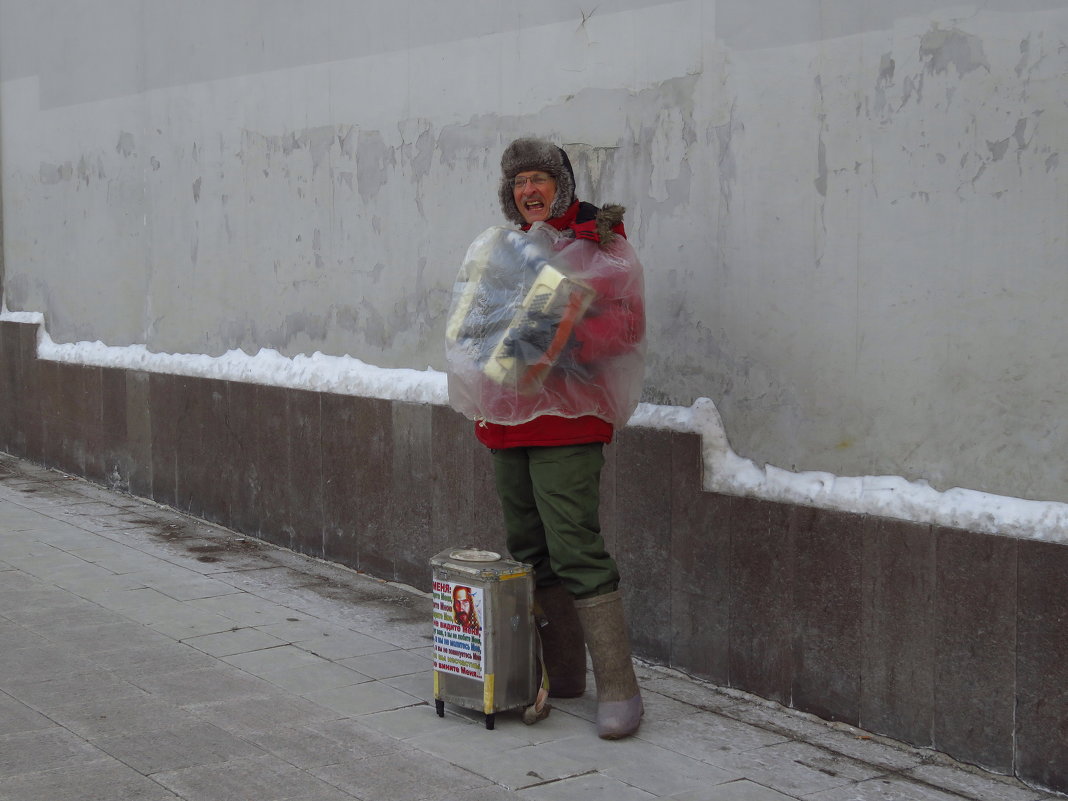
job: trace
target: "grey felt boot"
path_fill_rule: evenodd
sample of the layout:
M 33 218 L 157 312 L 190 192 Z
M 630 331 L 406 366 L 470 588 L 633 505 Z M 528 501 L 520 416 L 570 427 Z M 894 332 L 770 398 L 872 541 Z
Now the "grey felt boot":
M 624 617 L 621 594 L 618 590 L 608 594 L 574 601 L 592 659 L 598 695 L 597 724 L 598 736 L 604 739 L 616 739 L 626 737 L 637 731 L 644 709 L 631 658 L 629 639 Z
M 583 630 L 576 612 L 573 596 L 560 584 L 549 587 L 535 589 L 535 617 L 541 642 L 544 662 L 549 681 L 549 696 L 556 698 L 572 698 L 582 696 L 586 686 L 586 660 Z

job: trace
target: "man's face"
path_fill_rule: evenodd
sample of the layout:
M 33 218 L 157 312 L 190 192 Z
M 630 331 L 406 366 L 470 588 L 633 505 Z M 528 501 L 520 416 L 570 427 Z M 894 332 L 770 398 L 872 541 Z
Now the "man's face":
M 545 172 L 537 171 L 525 171 L 517 174 L 513 180 L 513 195 L 517 208 L 527 224 L 549 219 L 550 211 L 556 192 L 556 181 Z
M 454 613 L 456 621 L 462 625 L 469 622 L 473 605 L 470 596 L 465 592 L 458 592 L 454 600 Z

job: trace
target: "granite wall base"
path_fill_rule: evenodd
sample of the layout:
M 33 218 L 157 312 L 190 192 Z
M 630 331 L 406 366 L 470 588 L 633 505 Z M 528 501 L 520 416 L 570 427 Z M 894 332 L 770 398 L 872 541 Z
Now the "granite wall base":
M 699 435 L 628 427 L 607 450 L 602 502 L 606 539 L 620 563 L 635 651 L 645 658 L 833 720 L 843 721 L 1055 790 L 1068 791 L 1068 598 L 1061 588 L 1068 571 L 1068 546 L 703 492 Z M 292 549 L 427 590 L 430 556 L 450 544 L 502 549 L 502 523 L 493 486 L 489 455 L 473 436 L 471 424 L 447 408 L 233 382 L 66 364 L 36 358 L 37 325 L 0 321 L 0 450 L 146 498 Z

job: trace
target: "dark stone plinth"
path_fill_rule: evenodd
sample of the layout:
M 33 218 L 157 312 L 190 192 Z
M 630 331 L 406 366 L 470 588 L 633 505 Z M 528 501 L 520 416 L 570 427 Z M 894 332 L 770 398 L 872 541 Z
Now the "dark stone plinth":
M 229 485 L 233 469 L 234 438 L 229 422 L 229 397 L 227 381 L 185 378 L 173 382 L 172 389 L 177 395 L 173 400 L 177 417 L 174 422 L 174 503 L 176 507 L 195 516 L 228 526 L 231 522 L 231 497 Z
M 671 633 L 670 664 L 694 675 L 721 684 L 729 684 L 729 603 L 731 535 L 731 499 L 727 496 L 704 492 L 702 488 L 701 440 L 697 434 L 672 434 L 671 565 Z
M 427 559 L 448 547 L 468 546 L 507 554 L 503 520 L 493 478 L 491 452 L 476 439 L 474 423 L 448 407 L 432 407 L 431 412 L 431 524 Z
M 149 373 L 138 371 L 125 371 L 126 434 L 125 447 L 130 459 L 130 467 L 128 488 L 131 493 L 143 497 L 153 497 L 152 487 L 153 465 L 153 446 L 151 392 L 151 378 Z
M 862 641 L 861 634 L 862 564 L 865 535 L 875 524 L 871 517 L 804 507 L 794 507 L 792 517 L 796 558 L 794 619 L 796 643 L 792 696 L 794 707 L 830 719 L 856 725 L 859 719 Z
M 946 528 L 936 528 L 936 585 L 934 609 L 935 656 L 933 746 L 961 760 L 998 772 L 1012 772 L 1013 758 L 1017 565 L 1016 540 Z
M 860 727 L 925 747 L 931 744 L 934 700 L 934 639 L 933 603 L 935 587 L 935 540 L 930 526 L 880 518 L 866 535 L 863 565 L 863 646 Z
M 151 498 L 159 503 L 178 506 L 177 483 L 177 469 L 178 437 L 177 424 L 184 399 L 183 383 L 189 380 L 175 375 L 152 373 L 148 379 L 148 392 L 150 408 L 151 450 Z
M 324 526 L 324 492 L 323 487 L 321 394 L 312 391 L 290 390 L 286 395 L 287 474 L 281 494 L 286 531 L 293 550 L 323 558 L 325 551 Z
M 394 551 L 394 579 L 419 586 L 428 587 L 430 579 L 429 560 L 439 539 L 431 534 L 433 495 L 431 490 L 433 467 L 430 455 L 433 449 L 432 407 L 424 404 L 394 403 L 392 407 L 392 491 L 393 503 L 391 513 L 384 527 L 386 547 Z
M 392 403 L 381 400 L 324 394 L 322 399 L 324 511 L 324 546 L 327 558 L 385 577 L 393 577 L 395 555 L 390 552 L 390 520 L 393 501 L 393 426 Z
M 1064 590 L 1068 569 L 1068 546 L 1025 540 L 1018 544 L 1019 574 L 1019 600 L 1017 612 L 1017 642 L 1016 773 L 1026 781 L 1063 792 L 1068 791 L 1068 593 Z
M 794 528 L 791 524 L 790 508 L 784 505 L 750 498 L 733 498 L 731 504 L 730 584 L 729 593 L 730 644 L 729 665 L 730 685 L 784 704 L 790 703 L 793 680 L 794 597 L 795 569 Z
M 671 438 L 656 429 L 623 429 L 616 434 L 614 513 L 610 553 L 618 564 L 633 648 L 636 653 L 664 655 L 671 651 L 671 547 L 672 457 Z

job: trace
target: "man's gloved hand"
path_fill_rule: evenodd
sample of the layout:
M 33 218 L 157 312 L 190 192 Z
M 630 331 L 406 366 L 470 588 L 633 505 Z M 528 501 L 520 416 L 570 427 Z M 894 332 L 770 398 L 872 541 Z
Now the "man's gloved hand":
M 539 360 L 549 348 L 554 336 L 559 320 L 558 316 L 540 311 L 530 311 L 520 324 L 508 330 L 502 341 L 502 352 L 504 356 L 518 359 L 524 363 L 533 363 Z
M 592 379 L 592 373 L 589 367 L 582 363 L 578 357 L 583 344 L 572 335 L 568 341 L 556 362 L 555 367 L 570 374 L 574 378 L 587 382 Z

